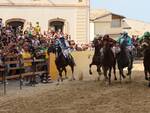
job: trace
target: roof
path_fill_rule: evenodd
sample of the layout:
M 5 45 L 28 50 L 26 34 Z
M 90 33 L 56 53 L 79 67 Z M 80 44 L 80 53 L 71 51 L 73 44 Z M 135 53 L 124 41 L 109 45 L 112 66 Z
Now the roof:
M 124 16 L 117 14 L 111 12 L 105 9 L 93 9 L 95 10 L 90 10 L 90 20 L 96 20 L 104 17 L 109 15 L 113 15 L 121 17 L 122 18 L 126 18 Z
M 45 4 L 50 3 L 50 0 L 0 0 L 0 4 L 3 4 L 1 5 L 6 4 L 12 5 L 15 4 L 37 4 L 39 3 L 42 4 L 40 3 Z
M 89 4 L 86 4 L 89 2 L 85 2 L 79 3 L 75 0 L 0 0 L 0 6 L 9 6 L 16 7 L 14 6 L 24 7 L 89 7 Z
M 124 28 L 128 30 L 129 34 L 134 35 L 143 35 L 144 32 L 149 31 L 150 31 L 150 23 L 146 23 L 146 22 L 133 19 L 126 18 L 125 20 L 124 18 L 124 26 L 123 24 Z

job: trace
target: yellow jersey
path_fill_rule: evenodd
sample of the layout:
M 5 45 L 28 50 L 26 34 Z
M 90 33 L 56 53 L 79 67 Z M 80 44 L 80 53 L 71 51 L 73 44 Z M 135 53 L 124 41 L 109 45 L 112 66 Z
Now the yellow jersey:
M 30 53 L 28 52 L 23 52 L 22 54 L 22 58 L 25 60 L 30 60 L 32 58 Z M 27 67 L 32 66 L 32 63 L 28 62 L 23 64 L 25 65 L 23 66 Z

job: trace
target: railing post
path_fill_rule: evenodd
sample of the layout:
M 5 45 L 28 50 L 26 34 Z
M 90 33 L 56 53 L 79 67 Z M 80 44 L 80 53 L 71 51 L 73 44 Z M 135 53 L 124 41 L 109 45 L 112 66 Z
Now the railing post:
M 35 88 L 36 80 L 36 75 L 35 74 L 36 70 L 36 66 L 35 57 L 33 57 L 33 64 L 32 62 L 33 66 L 33 70 L 32 81 L 33 79 L 32 83 Z
M 20 90 L 22 90 L 23 81 L 22 74 L 22 68 L 23 70 L 22 65 L 22 60 L 20 56 L 19 58 L 19 68 L 20 66 L 19 73 L 20 85 Z
M 4 68 L 3 79 L 4 90 L 4 94 L 5 96 L 7 92 L 6 87 L 6 77 L 8 73 L 8 67 L 6 63 L 5 62 L 5 57 L 3 56 L 4 57 L 3 60 L 4 58 L 3 63 Z

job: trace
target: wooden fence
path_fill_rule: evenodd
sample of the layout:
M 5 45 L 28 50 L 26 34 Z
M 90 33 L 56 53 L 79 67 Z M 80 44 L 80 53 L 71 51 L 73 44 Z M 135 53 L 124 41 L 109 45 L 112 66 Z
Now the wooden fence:
M 37 75 L 39 75 L 44 74 L 48 76 L 49 71 L 47 70 L 49 69 L 48 64 L 48 59 L 34 59 L 36 58 L 25 60 L 18 56 L 14 56 L 16 55 L 12 56 L 9 56 L 5 57 L 2 65 L 0 68 L 0 78 L 3 84 L 4 94 L 6 94 L 7 90 L 7 80 L 18 79 L 20 82 L 20 89 L 22 89 L 23 83 L 23 79 L 26 77 L 31 77 L 35 80 Z M 24 66 L 24 63 L 32 63 L 32 67 L 31 65 L 30 67 L 32 71 L 30 72 L 24 72 L 22 71 L 26 69 L 26 66 Z M 12 71 L 17 71 L 20 73 L 9 75 L 10 74 L 9 72 Z M 41 70 L 37 69 L 40 67 L 44 67 L 44 66 L 46 67 Z M 9 60 L 11 59 L 16 59 L 14 60 Z M 11 66 L 9 65 L 14 65 L 16 66 Z M 36 84 L 32 84 L 33 86 Z

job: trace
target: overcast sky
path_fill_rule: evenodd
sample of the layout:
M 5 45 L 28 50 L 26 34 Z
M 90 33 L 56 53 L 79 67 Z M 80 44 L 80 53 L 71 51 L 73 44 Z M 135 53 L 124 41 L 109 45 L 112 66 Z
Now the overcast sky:
M 140 20 L 142 20 L 146 22 L 150 22 L 150 0 L 91 0 L 91 8 L 94 9 L 94 8 L 99 9 L 108 9 L 108 10 L 113 12 L 124 16 L 130 18 Z

